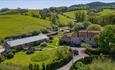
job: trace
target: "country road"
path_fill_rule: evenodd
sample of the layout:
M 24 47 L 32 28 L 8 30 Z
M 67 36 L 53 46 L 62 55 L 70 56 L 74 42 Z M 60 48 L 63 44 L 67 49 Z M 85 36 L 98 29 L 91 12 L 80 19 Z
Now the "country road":
M 78 60 L 82 58 L 89 56 L 88 55 L 84 53 L 85 48 L 84 50 L 84 48 L 79 48 L 71 47 L 71 49 L 76 50 L 74 49 L 78 50 L 79 55 L 73 56 L 73 58 L 69 63 L 62 67 L 56 70 L 70 70 L 71 66 Z

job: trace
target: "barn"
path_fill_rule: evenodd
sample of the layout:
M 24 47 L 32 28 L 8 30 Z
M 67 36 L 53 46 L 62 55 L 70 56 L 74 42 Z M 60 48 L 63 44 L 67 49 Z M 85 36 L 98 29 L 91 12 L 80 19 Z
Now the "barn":
M 43 34 L 38 34 L 40 35 L 28 37 L 14 40 L 9 40 L 5 41 L 4 45 L 5 45 L 6 48 L 11 48 L 24 47 L 29 47 L 33 45 L 38 42 L 39 42 L 39 43 L 48 41 L 48 36 Z

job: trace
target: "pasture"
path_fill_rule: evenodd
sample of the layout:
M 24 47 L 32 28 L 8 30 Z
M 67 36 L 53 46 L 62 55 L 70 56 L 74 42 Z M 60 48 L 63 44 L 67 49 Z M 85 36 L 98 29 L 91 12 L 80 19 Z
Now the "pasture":
M 42 29 L 47 29 L 45 28 L 50 27 L 50 25 L 49 21 L 41 19 L 28 16 L 18 15 L 0 15 L 0 40 L 5 37 L 8 36 L 20 34 L 26 33 L 34 31 L 38 31 Z

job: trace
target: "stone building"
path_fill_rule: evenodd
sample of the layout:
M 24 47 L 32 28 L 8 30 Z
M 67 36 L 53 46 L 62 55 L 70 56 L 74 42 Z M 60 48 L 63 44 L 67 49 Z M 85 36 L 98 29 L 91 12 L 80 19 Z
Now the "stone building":
M 93 46 L 95 46 L 96 45 L 94 41 L 94 36 L 98 35 L 100 32 L 98 31 L 89 31 L 85 30 L 87 31 L 81 31 L 74 33 L 73 33 L 70 35 L 64 35 L 61 39 L 62 42 L 66 42 L 72 45 L 79 45 L 84 42 L 89 44 Z

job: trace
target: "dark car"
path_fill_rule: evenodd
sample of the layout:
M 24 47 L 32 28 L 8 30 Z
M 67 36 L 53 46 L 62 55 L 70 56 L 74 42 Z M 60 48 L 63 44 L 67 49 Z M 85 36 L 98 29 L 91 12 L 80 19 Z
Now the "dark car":
M 79 55 L 79 54 L 78 50 L 73 50 L 73 54 L 75 55 Z

